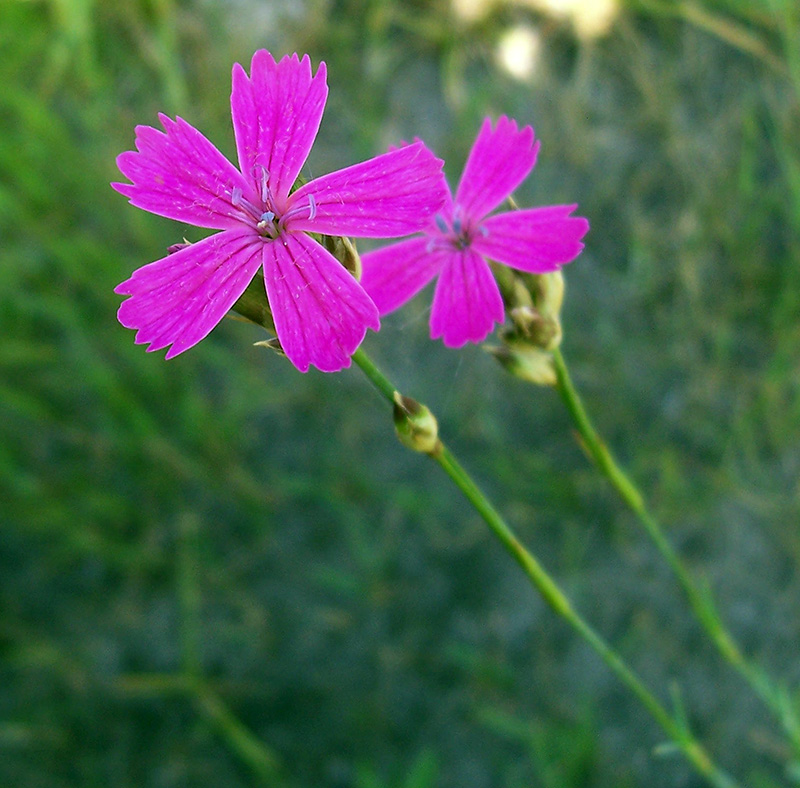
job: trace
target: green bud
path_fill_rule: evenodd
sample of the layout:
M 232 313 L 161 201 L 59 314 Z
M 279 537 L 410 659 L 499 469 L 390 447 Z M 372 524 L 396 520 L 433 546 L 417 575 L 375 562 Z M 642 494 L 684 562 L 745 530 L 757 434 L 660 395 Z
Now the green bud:
M 545 350 L 552 350 L 560 344 L 562 337 L 562 331 L 559 316 L 564 294 L 564 280 L 560 271 L 544 274 L 527 274 L 493 263 L 492 269 L 501 292 L 511 325 L 504 330 L 502 338 L 507 344 L 518 343 Z
M 557 319 L 559 318 L 565 291 L 565 279 L 560 269 L 549 273 L 529 276 L 534 279 L 533 294 L 536 307 L 541 314 Z
M 360 256 L 352 240 L 346 237 L 332 236 L 323 236 L 322 238 L 325 248 L 353 275 L 356 280 L 360 280 L 362 271 Z
M 421 453 L 433 454 L 440 449 L 437 420 L 428 408 L 415 400 L 395 392 L 394 397 L 394 420 L 396 432 L 400 441 L 408 448 Z
M 554 386 L 558 382 L 552 355 L 544 349 L 521 344 L 499 346 L 486 346 L 486 350 L 492 354 L 509 373 L 521 379 L 537 385 L 548 386 Z
M 514 344 L 524 345 L 551 351 L 560 344 L 562 337 L 561 325 L 557 317 L 548 316 L 533 308 L 525 307 L 516 307 L 508 313 L 514 327 L 502 332 L 502 338 L 509 345 Z
M 505 306 L 510 310 L 516 307 L 533 307 L 534 303 L 530 292 L 521 274 L 510 267 L 492 262 L 490 266 L 501 293 Z

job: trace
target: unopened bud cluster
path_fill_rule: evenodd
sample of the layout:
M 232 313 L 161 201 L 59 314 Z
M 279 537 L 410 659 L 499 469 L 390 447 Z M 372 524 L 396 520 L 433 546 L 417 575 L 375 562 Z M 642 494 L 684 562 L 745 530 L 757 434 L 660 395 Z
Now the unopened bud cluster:
M 560 270 L 543 274 L 528 274 L 497 266 L 495 270 L 511 324 L 500 331 L 500 339 L 504 344 L 487 348 L 511 374 L 538 385 L 555 385 L 557 381 L 552 352 L 560 344 L 562 337 L 560 313 L 564 295 L 564 279 Z

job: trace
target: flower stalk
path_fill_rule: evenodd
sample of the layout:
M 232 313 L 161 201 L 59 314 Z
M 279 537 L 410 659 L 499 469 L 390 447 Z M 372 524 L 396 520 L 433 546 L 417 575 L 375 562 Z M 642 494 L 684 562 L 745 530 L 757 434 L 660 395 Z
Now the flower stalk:
M 556 347 L 551 351 L 556 375 L 556 388 L 580 436 L 580 443 L 591 460 L 605 477 L 634 514 L 672 570 L 686 596 L 694 614 L 707 633 L 725 661 L 740 673 L 756 694 L 776 716 L 796 751 L 800 754 L 800 723 L 784 690 L 773 683 L 758 666 L 749 661 L 744 655 L 720 617 L 709 588 L 699 588 L 689 570 L 668 540 L 658 520 L 651 514 L 639 489 L 619 465 L 592 423 L 569 373 L 568 368 L 560 349 Z
M 633 693 L 694 768 L 715 788 L 738 788 L 738 784 L 721 769 L 696 739 L 681 716 L 671 714 L 621 657 L 576 611 L 557 583 L 544 568 L 532 552 L 528 550 L 446 445 L 438 438 L 438 430 L 430 428 L 437 422 L 427 407 L 403 395 L 360 346 L 352 355 L 352 361 L 359 367 L 376 390 L 392 406 L 399 439 L 407 447 L 430 456 L 461 491 L 504 548 L 522 569 L 531 584 L 554 613 L 562 618 L 580 635 L 624 685 Z M 270 330 L 274 330 L 262 310 L 246 302 L 241 311 L 243 317 Z M 423 425 L 421 432 L 424 440 L 419 442 L 420 420 Z
M 443 470 L 464 495 L 506 550 L 522 569 L 531 584 L 539 593 L 547 605 L 579 634 L 618 678 L 638 699 L 696 770 L 715 788 L 737 788 L 737 783 L 716 765 L 712 758 L 695 738 L 681 717 L 671 715 L 619 654 L 577 613 L 557 583 L 542 566 L 533 553 L 525 547 L 511 528 L 445 444 L 437 437 L 430 449 L 426 450 L 413 446 L 409 447 L 427 453 Z M 396 414 L 399 401 L 407 401 L 360 347 L 353 356 L 353 360 L 383 397 L 393 405 Z M 433 417 L 428 409 L 411 399 L 428 416 Z M 400 436 L 404 445 L 410 445 Z

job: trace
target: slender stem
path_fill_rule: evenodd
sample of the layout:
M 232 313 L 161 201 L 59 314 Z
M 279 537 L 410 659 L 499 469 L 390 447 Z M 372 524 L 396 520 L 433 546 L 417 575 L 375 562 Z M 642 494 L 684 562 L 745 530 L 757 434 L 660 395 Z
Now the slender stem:
M 257 737 L 234 713 L 211 684 L 200 676 L 192 677 L 182 673 L 148 673 L 122 675 L 115 684 L 116 690 L 129 695 L 162 697 L 166 695 L 184 696 L 194 702 L 198 710 L 234 754 L 268 785 L 276 785 L 275 781 L 281 770 L 280 760 L 277 754 Z
M 787 74 L 787 66 L 778 56 L 773 53 L 765 39 L 749 29 L 753 25 L 747 25 L 708 11 L 696 3 L 688 2 L 677 3 L 658 0 L 645 0 L 644 7 L 657 14 L 680 18 L 731 46 L 760 60 L 780 75 Z
M 669 737 L 681 750 L 689 762 L 716 788 L 736 788 L 737 784 L 717 766 L 684 724 L 672 716 L 620 656 L 575 610 L 554 579 L 549 575 L 536 558 L 523 544 L 448 448 L 439 440 L 435 449 L 429 453 L 462 492 L 484 520 L 503 546 L 521 567 L 531 583 L 551 609 L 573 627 L 619 679 L 631 690 Z M 360 348 L 352 358 L 380 393 L 393 403 L 397 390 Z
M 278 757 L 249 730 L 203 676 L 201 654 L 201 593 L 198 575 L 197 544 L 197 523 L 188 515 L 180 521 L 177 576 L 181 619 L 180 651 L 181 655 L 181 672 L 176 676 L 164 675 L 139 677 L 139 688 L 161 689 L 165 691 L 176 690 L 184 693 L 193 700 L 200 713 L 237 756 L 259 776 L 264 784 L 272 784 L 279 768 Z
M 280 770 L 279 760 L 275 754 L 244 725 L 218 694 L 205 684 L 199 684 L 194 693 L 194 699 L 201 713 L 216 730 L 242 762 L 246 764 L 269 785 L 273 784 Z
M 394 403 L 395 388 L 389 380 L 371 360 L 361 348 L 358 348 L 352 356 L 352 360 L 360 367 L 373 385 L 390 403 Z
M 643 497 L 630 477 L 622 470 L 594 427 L 570 376 L 566 363 L 560 351 L 557 347 L 552 353 L 557 377 L 557 389 L 579 433 L 582 445 L 598 468 L 606 477 L 637 518 L 671 568 L 682 588 L 694 613 L 725 660 L 743 676 L 761 699 L 778 717 L 795 748 L 800 749 L 800 724 L 779 691 L 767 678 L 759 668 L 746 659 L 720 618 L 709 589 L 697 587 L 689 570 L 668 540 L 660 524 L 648 510 Z

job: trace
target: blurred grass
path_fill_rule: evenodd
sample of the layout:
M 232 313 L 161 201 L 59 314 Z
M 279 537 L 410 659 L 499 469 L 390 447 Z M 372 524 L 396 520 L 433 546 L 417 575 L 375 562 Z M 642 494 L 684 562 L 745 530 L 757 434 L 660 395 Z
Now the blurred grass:
M 356 372 L 302 376 L 252 343 L 261 336 L 251 327 L 228 320 L 196 349 L 168 363 L 144 352 L 115 320 L 114 285 L 191 229 L 137 211 L 109 189 L 116 154 L 131 147 L 135 123 L 154 124 L 157 112 L 181 113 L 231 156 L 234 151 L 227 105 L 230 65 L 261 45 L 327 60 L 332 94 L 310 170 L 324 173 L 419 134 L 444 158 L 455 181 L 483 114 L 505 112 L 534 125 L 543 147 L 535 173 L 517 194 L 522 205 L 576 201 L 593 223 L 586 253 L 569 268 L 564 350 L 604 433 L 644 486 L 682 553 L 710 578 L 731 626 L 753 656 L 792 687 L 798 686 L 800 515 L 800 17 L 794 2 L 630 2 L 605 38 L 579 41 L 565 24 L 517 5 L 499 5 L 480 22 L 459 22 L 444 2 L 110 2 L 8 0 L 0 5 L 0 335 L 0 784 L 53 786 L 304 785 L 408 786 L 693 786 L 680 760 L 655 753 L 656 729 L 579 642 L 550 617 L 439 473 L 395 444 L 387 414 Z M 435 408 L 447 437 L 593 622 L 663 691 L 676 680 L 696 729 L 726 767 L 756 787 L 796 784 L 778 730 L 704 643 L 663 568 L 575 446 L 555 396 L 510 382 L 478 348 L 451 353 L 427 341 L 424 299 L 388 319 L 366 347 L 405 389 Z M 493 49 L 502 32 L 518 22 L 536 27 L 543 58 L 531 83 L 516 82 L 497 67 Z

